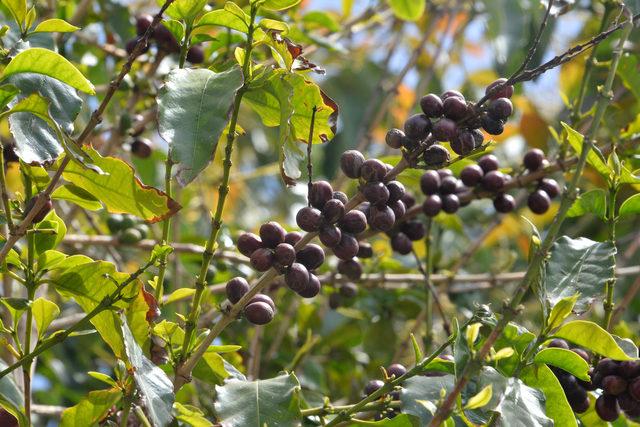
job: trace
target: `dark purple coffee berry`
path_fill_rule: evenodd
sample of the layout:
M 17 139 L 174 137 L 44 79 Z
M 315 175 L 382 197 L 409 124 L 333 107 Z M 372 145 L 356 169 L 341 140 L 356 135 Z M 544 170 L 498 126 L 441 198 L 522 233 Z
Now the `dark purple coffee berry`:
M 128 55 L 131 55 L 134 51 L 137 45 L 141 39 L 141 37 L 137 37 L 135 38 L 130 40 L 126 43 L 125 48 L 126 51 Z M 141 54 L 145 53 L 149 50 L 149 46 L 146 42 L 141 50 L 140 50 L 139 54 Z
M 389 198 L 390 193 L 385 184 L 381 182 L 370 182 L 362 187 L 362 193 L 367 201 L 368 201 L 373 205 L 381 206 L 386 204 Z
M 401 232 L 394 235 L 391 239 L 391 246 L 394 251 L 402 255 L 406 255 L 412 252 L 413 246 L 412 241 L 403 233 Z
M 422 110 L 426 116 L 432 118 L 436 118 L 440 117 L 443 113 L 443 103 L 439 96 L 433 94 L 429 94 L 424 96 L 420 99 L 420 105 Z
M 406 212 L 406 208 L 404 204 L 401 200 L 399 200 L 392 203 L 388 203 L 388 207 L 393 211 L 395 218 L 396 221 L 400 220 L 404 216 Z
M 640 402 L 640 378 L 634 378 L 630 383 L 628 387 L 629 392 L 633 398 Z
M 433 137 L 438 141 L 446 142 L 450 141 L 454 138 L 457 133 L 457 127 L 456 122 L 452 120 L 447 118 L 442 118 L 436 122 L 433 126 L 432 133 Z
M 339 244 L 342 236 L 342 232 L 340 228 L 334 225 L 325 225 L 321 227 L 319 234 L 319 238 L 322 244 L 330 248 L 332 248 Z
M 401 200 L 405 193 L 405 188 L 403 184 L 398 181 L 394 181 L 387 182 L 386 186 L 389 191 L 389 195 L 388 202 L 390 203 Z
M 142 138 L 137 138 L 132 142 L 130 147 L 131 149 L 131 153 L 137 157 L 142 158 L 147 158 L 151 156 L 153 150 L 152 147 L 152 143 L 148 139 Z
M 394 212 L 390 207 L 386 206 L 372 206 L 370 212 L 369 222 L 371 227 L 376 230 L 383 231 L 388 231 L 392 229 L 395 222 L 395 216 Z
M 340 191 L 334 191 L 333 194 L 332 198 L 341 201 L 345 206 L 348 202 L 348 197 L 344 192 Z
M 205 58 L 204 55 L 204 51 L 202 47 L 197 45 L 193 45 L 195 46 L 190 47 L 188 51 L 187 50 L 187 55 L 186 57 L 187 61 L 193 64 L 199 64 L 203 63 Z
M 260 248 L 253 252 L 250 258 L 251 265 L 256 271 L 263 272 L 269 270 L 272 266 L 274 262 L 274 257 L 273 250 L 268 248 Z
M 318 231 L 321 225 L 322 221 L 322 215 L 321 211 L 315 208 L 311 207 L 302 207 L 298 212 L 296 216 L 296 222 L 299 227 L 303 230 L 307 232 L 311 232 Z
M 409 138 L 417 141 L 421 141 L 427 138 L 432 126 L 430 120 L 426 115 L 422 114 L 417 114 L 410 117 L 405 121 L 404 125 L 404 129 L 405 135 Z
M 542 190 L 537 190 L 529 195 L 528 200 L 528 206 L 531 211 L 536 214 L 543 214 L 549 209 L 551 201 L 547 193 Z
M 507 213 L 511 212 L 515 209 L 516 203 L 514 197 L 508 194 L 504 193 L 500 193 L 495 197 L 493 201 L 493 205 L 497 212 L 502 213 Z
M 421 221 L 417 220 L 412 220 L 404 222 L 400 225 L 400 229 L 410 240 L 415 241 L 421 240 L 425 236 L 426 232 L 425 226 Z
M 270 248 L 275 248 L 278 244 L 283 243 L 285 238 L 286 232 L 282 226 L 276 222 L 271 221 L 264 224 L 260 227 L 259 234 L 264 246 Z
M 274 251 L 274 259 L 277 264 L 281 266 L 286 267 L 290 266 L 294 263 L 296 258 L 296 254 L 295 250 L 293 246 L 287 243 L 282 243 L 277 245 Z
M 370 380 L 365 386 L 364 390 L 364 394 L 368 396 L 372 394 L 382 387 L 384 386 L 384 382 L 380 380 Z
M 588 352 L 582 349 L 578 348 L 572 348 L 571 351 L 578 355 L 582 358 L 589 364 L 591 363 L 591 358 Z
M 464 131 L 458 132 L 451 142 L 450 145 L 453 151 L 457 154 L 461 156 L 468 154 L 476 148 L 476 142 L 474 136 L 470 131 Z M 449 99 L 455 99 L 454 97 Z
M 621 394 L 627 390 L 627 381 L 621 377 L 616 375 L 606 375 L 602 380 L 602 388 L 605 393 L 612 395 L 617 395 Z
M 246 279 L 240 277 L 236 277 L 227 282 L 225 290 L 227 297 L 231 303 L 235 304 L 248 292 L 250 288 L 249 284 Z
M 32 223 L 36 224 L 44 220 L 44 219 L 49 213 L 53 208 L 53 204 L 49 195 L 46 195 L 46 199 L 44 204 L 41 209 L 37 212 L 33 218 Z M 33 196 L 27 203 L 25 207 L 25 217 L 29 215 L 30 212 L 35 205 L 36 200 L 38 196 Z
M 581 414 L 585 412 L 589 409 L 590 405 L 590 401 L 587 395 L 585 398 L 581 400 L 577 400 L 577 397 L 571 398 L 573 399 L 569 402 L 572 409 L 575 413 Z
M 361 171 L 361 177 L 367 182 L 382 182 L 387 172 L 386 167 L 384 163 L 377 159 L 368 159 L 362 164 Z
M 425 215 L 429 217 L 435 217 L 439 213 L 442 208 L 442 200 L 439 195 L 435 194 L 433 195 L 429 195 L 425 200 L 422 205 L 422 209 Z
M 458 181 L 455 177 L 451 176 L 447 176 L 441 180 L 440 189 L 439 187 L 440 194 L 452 194 L 456 192 L 457 185 Z
M 436 171 L 432 170 L 427 170 L 421 177 L 420 182 L 420 186 L 423 194 L 428 195 L 434 194 L 438 193 L 441 181 L 439 175 Z
M 251 323 L 257 325 L 263 325 L 269 323 L 273 319 L 274 315 L 274 310 L 267 304 L 263 302 L 254 302 L 247 305 L 244 309 L 244 315 L 247 320 Z
M 448 98 L 453 97 L 457 97 L 463 100 L 465 99 L 463 94 L 461 92 L 454 90 L 449 90 L 445 92 L 439 97 L 441 98 L 443 102 Z
M 309 193 L 309 199 L 312 206 L 318 209 L 322 209 L 325 203 L 331 199 L 333 195 L 333 190 L 330 183 L 326 181 L 317 181 L 313 182 Z
M 454 175 L 451 169 L 446 168 L 442 168 L 437 170 L 438 175 L 439 175 L 441 180 L 447 177 L 453 177 Z
M 403 197 L 401 199 L 405 205 L 406 208 L 409 209 L 415 205 L 416 203 L 416 201 L 412 194 L 406 193 L 405 193 Z
M 618 396 L 617 398 L 620 408 L 625 414 L 628 418 L 640 418 L 640 402 L 636 400 L 628 393 L 623 394 Z
M 177 41 L 173 35 L 170 30 L 161 23 L 156 27 L 154 32 L 153 37 L 157 42 L 160 48 L 170 53 L 176 53 L 180 51 L 180 47 Z
M 609 395 L 603 394 L 596 399 L 595 408 L 596 412 L 600 418 L 604 421 L 613 422 L 619 417 L 620 413 L 620 408 L 618 404 L 616 396 Z
M 369 243 L 361 241 L 359 243 L 359 249 L 357 255 L 358 258 L 366 259 L 374 257 L 373 256 L 373 251 L 372 247 Z
M 494 170 L 489 172 L 484 175 L 481 181 L 482 186 L 488 191 L 495 192 L 500 191 L 504 186 L 506 182 L 505 176 L 502 172 Z
M 458 196 L 454 194 L 448 194 L 442 196 L 442 210 L 448 214 L 452 214 L 456 212 L 460 207 L 460 202 Z
M 491 135 L 499 135 L 503 133 L 504 129 L 504 124 L 501 120 L 497 120 L 487 114 L 483 114 L 481 118 L 481 123 L 482 127 L 485 131 Z
M 483 156 L 478 160 L 478 165 L 482 170 L 485 174 L 491 171 L 496 171 L 499 167 L 499 162 L 496 156 L 491 154 Z
M 319 279 L 314 273 L 309 273 L 309 276 L 307 286 L 303 289 L 301 291 L 297 292 L 301 297 L 306 298 L 312 298 L 318 295 L 321 289 L 321 284 Z
M 490 103 L 487 112 L 492 119 L 497 120 L 506 120 L 513 112 L 513 106 L 511 102 L 508 98 L 498 98 Z
M 359 210 L 353 210 L 348 212 L 347 212 L 339 222 L 339 226 L 342 230 L 344 232 L 352 234 L 357 234 L 361 233 L 366 230 L 367 224 L 366 214 Z
M 391 376 L 395 376 L 395 378 L 398 378 L 404 375 L 407 371 L 407 370 L 403 365 L 399 364 L 396 363 L 389 366 L 386 370 L 388 375 Z
M 334 253 L 339 259 L 344 260 L 349 260 L 356 256 L 358 252 L 359 248 L 357 239 L 350 234 L 346 233 L 342 233 L 342 237 L 340 242 L 336 247 L 332 248 Z
M 343 275 L 350 279 L 355 281 L 359 280 L 363 272 L 362 265 L 355 259 L 351 259 L 349 260 L 339 260 L 337 268 L 338 272 Z
M 440 167 L 446 164 L 450 160 L 450 156 L 449 152 L 446 148 L 439 144 L 434 144 L 425 150 L 423 157 L 425 164 L 429 167 Z
M 287 243 L 293 246 L 295 246 L 302 238 L 302 234 L 298 232 L 292 231 L 294 232 L 288 232 L 285 236 L 285 243 Z
M 325 203 L 322 209 L 322 216 L 325 222 L 330 224 L 334 224 L 343 216 L 345 212 L 345 208 L 343 202 L 337 199 L 333 198 Z
M 240 252 L 245 256 L 250 257 L 254 251 L 262 247 L 262 242 L 259 236 L 252 233 L 244 233 L 239 236 L 237 243 L 237 247 Z
M 465 100 L 456 96 L 446 98 L 443 102 L 443 109 L 445 117 L 455 121 L 459 120 L 465 117 L 468 113 L 468 109 Z
M 136 18 L 136 32 L 138 36 L 140 36 L 144 35 L 151 25 L 153 21 L 153 17 L 148 14 L 144 14 L 139 16 Z
M 284 274 L 285 282 L 288 287 L 295 292 L 298 292 L 302 290 L 308 285 L 309 279 L 309 272 L 306 267 L 302 264 L 296 262 L 291 265 Z
M 617 372 L 622 376 L 627 379 L 634 378 L 640 376 L 640 361 L 636 360 L 631 361 L 624 361 L 620 362 Z
M 548 196 L 552 199 L 556 197 L 560 194 L 560 187 L 558 183 L 554 179 L 548 178 L 544 178 L 539 181 L 539 188 L 547 193 Z
M 339 293 L 331 293 L 328 300 L 329 306 L 332 310 L 335 310 L 340 307 L 342 303 L 342 299 Z
M 297 252 L 296 261 L 302 264 L 310 271 L 314 270 L 318 268 L 323 264 L 325 257 L 324 250 L 319 246 L 315 244 L 309 244 Z
M 3 146 L 3 153 L 5 163 L 18 162 L 19 158 L 15 151 L 15 145 L 11 144 L 7 144 Z
M 489 95 L 490 99 L 495 100 L 499 98 L 509 98 L 513 95 L 514 89 L 513 85 L 508 85 L 501 88 L 492 93 L 493 90 L 498 86 L 503 84 L 507 82 L 507 78 L 500 78 L 492 82 L 486 89 L 484 94 Z
M 402 147 L 404 138 L 405 138 L 405 134 L 402 130 L 395 128 L 391 128 L 387 133 L 385 137 L 385 141 L 388 146 L 395 149 L 398 149 Z
M 359 151 L 355 150 L 348 150 L 343 153 L 341 157 L 340 162 L 341 169 L 346 176 L 353 179 L 360 178 L 361 168 L 365 160 L 364 156 Z
M 524 155 L 523 159 L 523 163 L 526 168 L 530 171 L 535 171 L 541 168 L 545 159 L 545 155 L 543 151 L 537 148 L 535 148 L 530 150 Z
M 460 174 L 460 178 L 464 185 L 468 187 L 473 187 L 477 185 L 481 180 L 484 173 L 481 167 L 475 164 L 464 167 Z
M 619 362 L 613 360 L 609 358 L 603 358 L 597 363 L 595 370 L 604 376 L 617 373 L 617 370 L 619 366 Z
M 570 348 L 568 342 L 562 339 L 552 339 L 547 346 L 553 348 L 560 348 L 569 350 L 568 349 Z
M 276 307 L 273 301 L 269 296 L 264 294 L 258 293 L 251 298 L 248 303 L 249 304 L 256 302 L 261 302 L 265 303 L 271 307 L 275 313 Z
M 340 296 L 349 299 L 351 299 L 357 296 L 358 290 L 357 286 L 353 283 L 343 283 L 345 284 L 341 284 L 339 288 L 339 292 Z

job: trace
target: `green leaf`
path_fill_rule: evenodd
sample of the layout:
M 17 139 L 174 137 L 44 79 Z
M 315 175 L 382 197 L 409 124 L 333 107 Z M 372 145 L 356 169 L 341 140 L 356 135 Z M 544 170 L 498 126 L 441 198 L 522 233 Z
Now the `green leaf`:
M 604 190 L 600 189 L 595 189 L 581 194 L 575 201 L 567 213 L 567 217 L 578 217 L 590 213 L 595 215 L 599 218 L 604 220 L 606 215 L 606 196 Z
M 223 9 L 214 10 L 203 15 L 196 23 L 194 27 L 194 34 L 198 34 L 198 28 L 203 28 L 209 26 L 222 26 L 245 33 L 247 34 L 250 20 L 250 16 L 245 13 L 241 8 L 234 3 L 230 2 L 226 2 Z
M 593 351 L 603 356 L 611 358 L 615 360 L 631 360 L 632 358 L 626 354 L 609 333 L 598 325 L 592 322 L 581 320 L 577 320 L 567 323 L 558 329 L 554 334 L 555 337 L 561 338 Z
M 419 423 L 417 418 L 411 415 L 407 414 L 399 414 L 391 418 L 385 418 L 381 420 L 377 421 L 369 421 L 354 419 L 349 422 L 346 426 L 360 426 L 364 427 L 368 426 L 387 427 L 418 427 Z
M 78 404 L 63 411 L 61 420 L 60 427 L 84 427 L 90 425 L 95 425 L 104 418 L 114 405 L 118 404 L 122 398 L 122 391 L 116 388 L 112 388 L 106 390 L 92 391 L 82 400 Z
M 75 26 L 61 19 L 53 18 L 40 22 L 33 31 L 33 33 L 44 32 L 58 32 L 63 33 L 74 32 L 80 29 L 80 27 Z
M 419 425 L 424 426 L 428 425 L 432 418 L 437 406 L 437 402 L 441 399 L 441 393 L 452 391 L 454 383 L 454 378 L 451 374 L 440 377 L 434 377 L 416 376 L 408 379 L 404 383 L 400 393 L 400 399 L 402 403 L 402 412 L 419 418 Z
M 133 376 L 150 421 L 154 425 L 163 426 L 168 425 L 173 418 L 172 411 L 172 407 L 175 400 L 172 382 L 164 371 L 155 365 L 148 359 L 144 355 L 142 350 L 136 341 L 127 323 L 127 319 L 121 315 L 122 332 L 124 337 L 125 349 L 130 363 L 133 369 Z
M 482 407 L 488 404 L 492 397 L 492 385 L 490 384 L 486 386 L 475 395 L 469 398 L 463 409 L 468 410 L 477 409 Z
M 195 293 L 195 289 L 193 288 L 180 288 L 168 295 L 166 300 L 162 303 L 165 305 L 169 304 L 173 302 L 181 300 L 189 297 Z
M 640 192 L 628 198 L 624 201 L 620 207 L 619 212 L 619 217 L 623 217 L 629 215 L 640 214 Z
M 264 18 L 259 21 L 259 27 L 265 30 L 273 30 L 279 32 L 283 35 L 286 35 L 289 31 L 289 27 L 286 23 L 282 21 Z
M 20 29 L 23 29 L 23 24 L 25 20 L 27 13 L 27 7 L 26 0 L 2 0 L 2 4 L 8 9 L 14 20 Z
M 587 162 L 597 170 L 605 179 L 609 178 L 613 171 L 609 168 L 603 155 L 593 147 L 592 147 L 587 156 Z M 562 125 L 567 133 L 567 141 L 572 147 L 578 156 L 581 155 L 584 136 L 569 126 L 568 124 L 561 122 Z
M 15 96 L 20 93 L 20 89 L 11 84 L 0 85 L 0 110 L 4 109 Z
M 638 67 L 638 61 L 636 56 L 625 53 L 621 57 L 616 71 L 626 88 L 633 93 L 636 99 L 640 99 L 640 75 L 637 71 Z
M 419 0 L 387 0 L 392 10 L 396 17 L 403 20 L 414 21 L 418 20 L 423 14 L 425 10 L 426 6 L 426 2 Z
M 86 79 L 78 69 L 66 59 L 57 53 L 47 49 L 41 48 L 30 48 L 17 54 L 9 63 L 5 68 L 0 79 L 5 79 L 10 76 L 15 74 L 28 72 L 46 75 L 61 81 L 79 90 L 92 95 L 96 94 L 94 88 L 90 81 Z
M 198 362 L 193 371 L 193 376 L 210 384 L 222 384 L 224 380 L 230 376 L 230 375 L 225 366 L 224 360 L 214 349 L 207 349 L 201 360 Z
M 105 174 L 98 174 L 93 171 L 84 168 L 74 162 L 69 163 L 63 174 L 64 179 L 99 198 L 104 204 L 110 213 L 128 213 L 144 219 L 149 222 L 157 222 L 172 215 L 180 209 L 180 205 L 160 190 L 142 184 L 135 175 L 133 168 L 122 160 L 111 157 L 102 157 L 93 147 L 87 146 L 82 149 L 95 165 L 105 172 Z
M 40 272 L 47 270 L 49 270 L 67 258 L 65 254 L 61 252 L 53 250 L 49 250 L 39 255 L 37 262 L 37 271 Z
M 195 406 L 189 405 L 184 405 L 176 401 L 173 406 L 176 419 L 177 420 L 189 426 L 194 427 L 212 427 L 213 425 L 210 421 L 205 418 L 204 413 L 200 409 Z
M 176 0 L 167 8 L 166 13 L 167 15 L 176 20 L 183 20 L 190 22 L 202 11 L 207 3 L 207 0 Z M 162 6 L 165 1 L 158 1 L 158 5 Z
M 13 375 L 10 374 L 0 378 L 0 406 L 7 410 L 11 414 L 18 419 L 20 427 L 25 427 L 30 425 L 24 414 L 24 403 L 23 394 L 15 383 Z M 0 362 L 0 370 L 4 370 L 8 367 L 1 359 Z
M 571 427 L 577 427 L 577 421 L 559 381 L 547 365 L 540 364 L 530 365 L 524 368 L 521 375 L 521 379 L 529 386 L 541 390 L 545 396 L 545 405 L 546 413 L 554 422 L 556 426 Z
M 35 244 L 36 252 L 38 255 L 43 253 L 48 250 L 55 249 L 63 239 L 66 234 L 67 229 L 63 220 L 53 210 L 45 217 L 46 218 L 35 226 L 35 230 L 43 230 L 50 229 L 55 230 L 55 234 L 49 233 L 40 233 L 36 232 L 35 237 Z
M 38 332 L 39 338 L 43 337 L 49 325 L 60 313 L 59 307 L 53 302 L 41 297 L 32 302 L 32 311 Z
M 340 25 L 334 18 L 331 14 L 324 11 L 311 11 L 306 13 L 302 19 L 302 20 L 306 25 L 308 27 L 317 27 L 315 26 L 326 28 L 332 32 L 336 32 L 340 30 Z
M 87 210 L 95 211 L 102 208 L 102 203 L 90 193 L 75 185 L 71 184 L 66 184 L 57 187 L 51 195 L 52 199 L 57 200 L 64 200 L 75 204 Z
M 169 143 L 171 160 L 177 164 L 176 178 L 181 185 L 187 185 L 213 160 L 218 142 L 227 125 L 236 93 L 243 83 L 242 73 L 239 68 L 235 67 L 219 74 L 207 69 L 182 69 L 174 70 L 168 75 L 167 80 L 158 97 L 159 111 L 159 133 Z
M 162 23 L 172 34 L 177 42 L 180 44 L 184 38 L 185 32 L 185 28 L 183 24 L 179 21 L 175 20 L 163 20 Z
M 498 351 L 505 348 L 511 348 L 515 350 L 515 354 L 508 358 L 500 360 L 498 365 L 502 371 L 508 375 L 512 375 L 516 368 L 520 364 L 521 357 L 528 348 L 531 342 L 535 340 L 536 336 L 525 328 L 514 323 L 510 322 L 505 328 L 503 333 L 494 344 L 494 348 Z
M 572 239 L 564 235 L 554 243 L 546 272 L 546 285 L 549 302 L 554 305 L 563 298 L 580 294 L 574 309 L 577 312 L 583 312 L 590 306 L 594 299 L 602 294 L 605 281 L 614 278 L 616 248 L 609 242 L 597 242 L 584 238 Z
M 290 8 L 300 3 L 302 0 L 267 0 L 261 3 L 261 7 L 271 10 L 282 10 Z M 252 4 L 256 0 L 251 0 Z
M 559 348 L 545 348 L 536 354 L 534 358 L 534 362 L 539 363 L 543 363 L 557 367 L 565 371 L 570 373 L 580 379 L 586 381 L 590 380 L 588 372 L 589 370 L 589 365 L 582 357 L 570 350 Z
M 117 385 L 116 381 L 108 375 L 105 374 L 100 372 L 92 371 L 88 371 L 87 374 L 92 377 L 102 382 L 111 386 L 116 387 Z
M 567 317 L 571 314 L 576 303 L 578 299 L 578 294 L 570 297 L 566 297 L 559 300 L 553 307 L 548 317 L 547 323 L 548 327 L 552 330 L 560 326 Z
M 299 425 L 301 416 L 299 406 L 299 399 L 300 385 L 294 374 L 290 373 L 266 380 L 246 381 L 231 379 L 221 386 L 216 386 L 216 395 L 215 410 L 217 418 L 223 427 L 264 426 L 262 425 L 285 427 Z

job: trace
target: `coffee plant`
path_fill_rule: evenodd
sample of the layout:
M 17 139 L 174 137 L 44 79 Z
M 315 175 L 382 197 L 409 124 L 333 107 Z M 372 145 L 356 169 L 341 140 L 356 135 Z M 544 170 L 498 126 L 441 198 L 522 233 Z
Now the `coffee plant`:
M 389 426 L 640 426 L 640 299 L 640 126 L 639 3 L 616 0 L 350 1 L 262 0 L 54 1 L 0 0 L 0 277 L 0 426 Z

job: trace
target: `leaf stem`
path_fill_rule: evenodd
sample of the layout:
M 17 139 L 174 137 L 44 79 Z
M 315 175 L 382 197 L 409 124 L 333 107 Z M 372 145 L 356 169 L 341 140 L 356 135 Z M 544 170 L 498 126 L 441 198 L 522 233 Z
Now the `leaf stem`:
M 607 215 L 608 235 L 608 239 L 615 248 L 616 234 L 616 225 L 617 221 L 616 210 L 616 200 L 618 188 L 617 175 L 609 185 Z M 607 331 L 611 329 L 612 318 L 615 306 L 614 297 L 615 286 L 617 281 L 615 273 L 612 278 L 606 281 L 605 286 L 605 299 L 603 304 L 604 314 L 603 326 Z M 612 154 L 615 155 L 615 147 Z
M 9 233 L 12 233 L 14 229 L 14 225 L 11 210 L 6 183 L 5 171 L 5 167 L 4 150 L 0 148 L 0 191 L 2 199 L 3 207 L 4 211 Z

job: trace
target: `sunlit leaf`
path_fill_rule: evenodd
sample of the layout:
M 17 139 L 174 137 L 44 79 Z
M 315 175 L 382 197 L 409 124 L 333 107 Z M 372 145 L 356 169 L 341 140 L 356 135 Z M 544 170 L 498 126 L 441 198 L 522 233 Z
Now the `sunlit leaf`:
M 80 29 L 80 27 L 75 26 L 61 19 L 53 18 L 40 22 L 33 31 L 34 33 L 43 32 L 62 32 L 60 33 L 74 32 Z
M 585 348 L 591 350 L 600 355 L 611 358 L 615 360 L 631 360 L 632 358 L 626 354 L 611 335 L 605 330 L 595 323 L 582 320 L 576 320 L 567 323 L 558 329 L 554 334 L 555 337 L 561 338 Z

